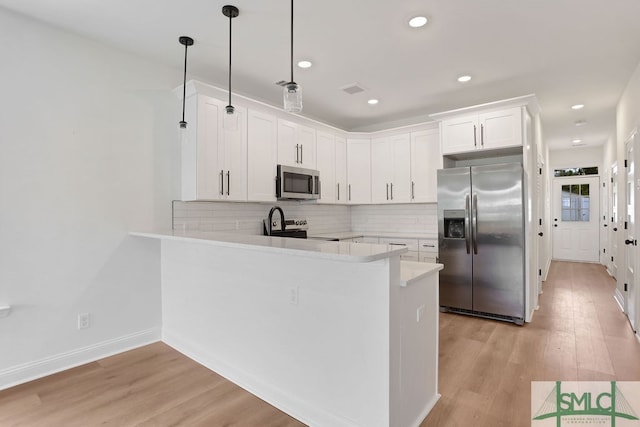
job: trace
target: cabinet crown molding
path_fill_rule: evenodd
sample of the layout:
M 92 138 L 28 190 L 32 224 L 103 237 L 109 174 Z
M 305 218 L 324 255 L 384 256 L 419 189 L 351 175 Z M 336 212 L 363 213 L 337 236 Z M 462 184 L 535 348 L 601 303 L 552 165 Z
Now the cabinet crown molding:
M 442 112 L 429 115 L 429 117 L 435 120 L 440 121 L 454 116 L 458 116 L 466 114 L 470 114 L 492 110 L 498 110 L 516 107 L 526 107 L 530 115 L 535 116 L 541 111 L 535 93 L 523 96 L 487 103 Z

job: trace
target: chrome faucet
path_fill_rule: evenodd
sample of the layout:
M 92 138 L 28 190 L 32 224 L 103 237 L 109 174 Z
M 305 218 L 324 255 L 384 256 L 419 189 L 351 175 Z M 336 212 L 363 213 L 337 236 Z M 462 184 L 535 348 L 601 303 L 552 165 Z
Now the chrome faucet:
M 283 210 L 278 206 L 273 206 L 269 212 L 268 219 L 269 224 L 268 227 L 269 235 L 273 234 L 272 233 L 272 218 L 273 214 L 276 210 L 279 211 L 280 215 L 281 223 L 281 230 L 285 232 L 285 220 Z

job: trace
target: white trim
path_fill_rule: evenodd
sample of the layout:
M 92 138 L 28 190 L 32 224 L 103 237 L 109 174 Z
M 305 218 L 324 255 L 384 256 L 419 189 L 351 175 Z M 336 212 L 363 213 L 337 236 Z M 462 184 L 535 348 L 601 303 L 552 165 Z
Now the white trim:
M 437 393 L 436 394 L 427 404 L 423 410 L 413 423 L 412 422 L 411 427 L 419 427 L 426 418 L 440 398 L 441 394 Z
M 161 336 L 159 328 L 152 328 L 92 345 L 27 363 L 0 370 L 0 390 L 5 389 L 75 367 L 126 351 L 159 341 Z
M 175 335 L 163 331 L 162 339 L 164 343 L 203 366 L 211 370 L 275 407 L 307 425 L 342 427 L 359 427 L 356 423 L 337 414 L 331 413 L 316 406 L 311 402 L 301 400 L 296 396 L 289 394 L 286 390 L 276 389 L 270 384 L 258 381 L 250 375 L 237 368 L 219 360 L 214 356 L 209 354 L 195 343 L 188 342 Z
M 624 298 L 620 291 L 616 287 L 613 297 L 619 307 L 622 313 L 623 312 L 624 314 Z

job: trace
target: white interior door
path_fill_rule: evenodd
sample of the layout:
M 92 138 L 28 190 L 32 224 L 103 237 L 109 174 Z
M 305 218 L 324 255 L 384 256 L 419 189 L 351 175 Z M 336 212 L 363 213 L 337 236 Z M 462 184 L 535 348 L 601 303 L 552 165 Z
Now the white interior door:
M 618 168 L 616 163 L 614 163 L 611 168 L 611 188 L 610 203 L 611 209 L 610 238 L 610 258 L 609 269 L 610 273 L 614 278 L 618 278 L 618 259 L 619 255 L 618 248 L 618 239 L 620 227 L 619 221 L 618 202 Z
M 577 177 L 554 178 L 554 185 L 553 250 L 553 259 L 587 262 L 599 262 L 599 176 L 581 176 Z
M 539 155 L 537 165 L 538 169 L 538 173 L 536 176 L 536 195 L 537 203 L 536 201 L 537 215 L 537 233 L 538 237 L 537 254 L 537 263 L 538 269 L 537 278 L 538 294 L 542 293 L 542 271 L 545 269 L 543 252 L 544 244 L 544 226 L 543 222 L 544 214 L 544 206 L 543 177 L 542 172 L 544 169 L 544 163 L 543 158 Z
M 625 304 L 625 310 L 634 331 L 636 330 L 636 289 L 637 291 L 635 270 L 637 266 L 636 262 L 637 240 L 635 227 L 636 207 L 635 201 L 637 192 L 639 191 L 640 183 L 636 184 L 635 177 L 635 167 L 637 164 L 635 157 L 637 154 L 637 138 L 635 133 L 626 143 L 626 158 L 627 162 L 625 186 L 626 204 L 624 233 L 625 245 L 625 274 L 626 292 L 624 292 Z

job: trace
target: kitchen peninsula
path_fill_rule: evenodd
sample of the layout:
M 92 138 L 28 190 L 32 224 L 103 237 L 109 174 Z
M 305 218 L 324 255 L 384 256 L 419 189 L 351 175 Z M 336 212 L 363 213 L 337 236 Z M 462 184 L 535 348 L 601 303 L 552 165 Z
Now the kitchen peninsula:
M 401 261 L 400 256 L 407 248 L 375 244 L 336 242 L 210 232 L 186 233 L 170 232 L 130 233 L 139 237 L 160 239 L 159 252 L 161 259 L 163 339 L 166 343 L 310 426 L 418 426 L 437 401 L 438 315 L 438 272 L 442 265 Z

